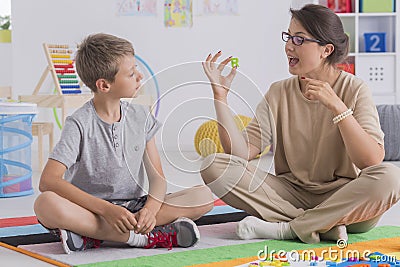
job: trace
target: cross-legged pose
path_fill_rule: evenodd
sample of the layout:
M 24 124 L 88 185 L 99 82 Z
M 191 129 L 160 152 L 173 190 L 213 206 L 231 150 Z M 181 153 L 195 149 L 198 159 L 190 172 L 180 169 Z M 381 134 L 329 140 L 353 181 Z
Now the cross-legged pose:
M 35 201 L 34 209 L 38 219 L 45 227 L 56 230 L 60 237 L 65 251 L 68 253 L 98 246 L 102 240 L 124 242 L 135 247 L 169 247 L 175 246 L 188 247 L 194 245 L 199 239 L 199 231 L 193 220 L 200 217 L 212 208 L 213 202 L 211 191 L 203 185 L 166 195 L 166 183 L 155 142 L 155 134 L 161 125 L 144 106 L 129 104 L 120 98 L 135 97 L 140 86 L 142 75 L 137 69 L 132 44 L 127 40 L 106 34 L 95 34 L 87 37 L 80 45 L 76 57 L 77 72 L 82 80 L 94 93 L 93 99 L 88 102 L 66 119 L 60 140 L 51 154 L 41 176 L 39 189 L 43 192 Z M 149 190 L 145 191 L 144 167 L 147 173 Z
M 237 233 L 240 238 L 299 239 L 307 243 L 315 243 L 323 239 L 333 240 L 347 239 L 347 233 L 366 232 L 374 227 L 383 213 L 398 201 L 400 196 L 400 169 L 391 164 L 382 163 L 384 156 L 384 136 L 381 130 L 377 111 L 366 83 L 353 75 L 338 69 L 337 65 L 347 58 L 349 47 L 349 37 L 345 34 L 340 18 L 328 8 L 320 5 L 307 5 L 298 10 L 291 9 L 291 19 L 288 29 L 282 33 L 289 70 L 293 77 L 273 83 L 257 107 L 254 118 L 243 132 L 238 131 L 228 104 L 227 98 L 231 84 L 236 72 L 236 67 L 226 76 L 220 75 L 230 58 L 216 63 L 221 54 L 209 55 L 203 64 L 204 70 L 212 85 L 220 139 L 226 154 L 211 155 L 205 159 L 201 173 L 204 181 L 214 193 L 231 206 L 244 210 L 252 216 L 247 217 L 238 224 Z M 264 171 L 249 162 L 262 152 L 269 144 L 273 144 L 275 171 L 274 175 Z

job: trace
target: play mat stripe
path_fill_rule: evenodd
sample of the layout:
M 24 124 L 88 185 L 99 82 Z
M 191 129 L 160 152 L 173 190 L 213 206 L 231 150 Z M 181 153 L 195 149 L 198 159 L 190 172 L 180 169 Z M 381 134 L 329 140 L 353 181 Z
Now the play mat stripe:
M 222 206 L 227 205 L 225 202 L 220 199 L 216 199 L 214 202 L 214 206 Z
M 36 253 L 28 251 L 24 249 L 16 247 L 0 242 L 0 246 L 26 255 L 37 259 L 60 267 L 71 267 L 71 266 L 46 257 Z
M 35 234 L 48 233 L 48 229 L 47 231 L 43 226 L 39 224 L 34 224 L 36 225 L 31 225 L 12 227 L 8 227 L 0 228 L 0 237 L 6 237 L 17 236 Z
M 36 216 L 29 216 L 25 217 L 21 217 L 9 218 L 4 218 L 0 219 L 0 228 L 7 227 L 21 226 L 28 225 L 38 224 L 38 222 Z
M 244 212 L 241 210 L 237 209 L 230 206 L 214 206 L 212 210 L 203 216 L 213 215 L 222 214 L 223 214 L 239 212 Z
M 316 244 L 305 244 L 298 241 L 267 240 L 259 242 L 239 245 L 216 247 L 207 249 L 186 251 L 174 253 L 162 254 L 156 255 L 149 257 L 142 257 L 87 264 L 77 265 L 83 267 L 96 267 L 117 266 L 121 267 L 136 266 L 146 267 L 161 266 L 165 267 L 192 266 L 231 266 L 252 261 L 257 256 L 257 252 L 262 249 L 267 245 L 269 249 L 290 251 L 295 250 L 304 250 L 320 248 L 325 248 L 335 246 L 335 243 L 329 242 L 323 242 Z M 392 253 L 395 249 L 400 250 L 399 245 L 400 227 L 392 226 L 382 226 L 374 229 L 366 233 L 360 234 L 349 234 L 349 244 L 374 240 L 372 249 L 374 249 L 376 244 L 382 242 L 377 242 L 378 239 L 385 238 L 382 243 L 390 247 L 393 243 L 389 243 L 389 239 L 396 237 L 393 242 L 397 242 L 397 247 L 393 248 Z M 226 262 L 233 260 L 237 260 L 246 258 L 244 262 L 231 265 Z M 203 265 L 205 264 L 213 264 L 211 265 Z M 364 247 L 361 243 L 360 245 Z

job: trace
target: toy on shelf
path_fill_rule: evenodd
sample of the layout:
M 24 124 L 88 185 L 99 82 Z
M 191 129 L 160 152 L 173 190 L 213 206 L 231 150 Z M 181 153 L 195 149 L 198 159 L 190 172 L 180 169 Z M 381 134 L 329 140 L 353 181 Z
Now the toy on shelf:
M 386 33 L 384 32 L 370 32 L 368 33 L 364 33 L 365 47 L 366 52 L 386 52 Z
M 345 61 L 341 63 L 337 64 L 337 68 L 341 70 L 345 71 L 354 75 L 355 75 L 355 60 L 354 56 L 348 56 Z
M 352 74 L 355 75 L 355 67 L 354 63 L 339 63 L 341 64 L 337 64 L 338 69 L 339 69 Z
M 327 3 L 328 8 L 332 9 L 335 13 L 351 13 L 352 11 L 352 9 L 351 0 L 328 0 Z
M 380 1 L 374 0 L 360 0 L 360 12 L 369 13 L 380 13 L 385 12 L 390 13 L 395 11 L 395 0 L 378 0 Z

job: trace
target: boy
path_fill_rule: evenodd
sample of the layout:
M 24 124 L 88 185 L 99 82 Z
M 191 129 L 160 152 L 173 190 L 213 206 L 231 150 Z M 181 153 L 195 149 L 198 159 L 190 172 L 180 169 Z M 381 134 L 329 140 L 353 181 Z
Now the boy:
M 199 239 L 199 231 L 193 221 L 209 211 L 213 205 L 211 191 L 204 186 L 198 186 L 174 193 L 166 195 L 166 184 L 154 138 L 160 124 L 145 107 L 121 101 L 121 98 L 134 97 L 139 89 L 142 76 L 136 68 L 133 45 L 126 40 L 107 34 L 95 34 L 87 37 L 80 46 L 76 55 L 76 68 L 81 79 L 94 93 L 94 98 L 85 104 L 66 120 L 60 140 L 51 154 L 41 176 L 39 188 L 42 193 L 35 201 L 34 209 L 38 219 L 45 227 L 57 230 L 66 253 L 83 250 L 99 246 L 101 240 L 124 242 L 134 247 L 169 247 L 175 246 L 188 247 L 194 245 Z M 147 196 L 143 189 L 144 181 L 143 165 L 145 166 L 149 182 L 149 191 Z

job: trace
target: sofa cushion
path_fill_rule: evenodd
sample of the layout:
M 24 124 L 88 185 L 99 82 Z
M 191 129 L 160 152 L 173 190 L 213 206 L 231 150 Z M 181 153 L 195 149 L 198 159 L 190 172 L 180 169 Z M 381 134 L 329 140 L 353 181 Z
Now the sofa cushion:
M 378 105 L 377 108 L 379 116 L 381 128 L 385 135 L 384 140 L 385 156 L 384 161 L 400 161 L 400 105 Z

